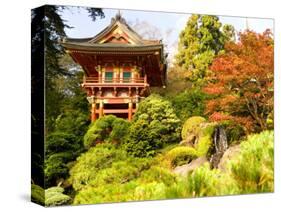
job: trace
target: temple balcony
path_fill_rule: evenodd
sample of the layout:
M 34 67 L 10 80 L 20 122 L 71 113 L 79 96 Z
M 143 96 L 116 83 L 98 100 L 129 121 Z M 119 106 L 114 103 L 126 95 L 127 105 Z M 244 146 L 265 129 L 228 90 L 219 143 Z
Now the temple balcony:
M 149 85 L 147 82 L 147 77 L 129 78 L 111 78 L 93 77 L 88 77 L 84 76 L 83 80 L 82 87 L 86 88 L 89 87 L 149 87 Z

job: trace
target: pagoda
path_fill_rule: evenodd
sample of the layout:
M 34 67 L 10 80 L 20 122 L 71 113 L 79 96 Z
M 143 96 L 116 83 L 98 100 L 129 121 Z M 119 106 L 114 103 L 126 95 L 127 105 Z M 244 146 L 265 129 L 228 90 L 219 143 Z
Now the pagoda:
M 166 62 L 161 40 L 148 40 L 144 39 L 133 30 L 126 22 L 119 12 L 111 21 L 110 25 L 108 26 L 95 36 L 90 38 L 77 39 L 75 38 L 64 38 L 61 43 L 73 60 L 81 66 L 84 72 L 83 83 L 80 85 L 87 91 L 87 98 L 91 106 L 91 121 L 108 114 L 111 114 L 131 120 L 136 110 L 141 99 L 149 95 L 150 91 L 150 87 L 161 87 L 166 85 Z

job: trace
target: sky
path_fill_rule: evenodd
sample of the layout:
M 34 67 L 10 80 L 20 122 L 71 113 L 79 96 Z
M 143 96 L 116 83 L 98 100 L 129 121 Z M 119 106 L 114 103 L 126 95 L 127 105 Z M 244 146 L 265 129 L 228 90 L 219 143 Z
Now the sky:
M 131 10 L 120 10 L 122 17 L 126 20 L 129 25 L 134 26 L 138 33 L 144 33 L 144 24 L 149 26 L 150 30 L 154 32 L 157 39 L 162 39 L 165 45 L 165 49 L 169 56 L 168 59 L 171 60 L 176 53 L 179 34 L 184 28 L 187 21 L 191 14 L 179 13 L 156 12 Z M 102 9 L 106 17 L 101 19 L 99 17 L 94 23 L 88 15 L 87 11 L 82 8 L 73 7 L 69 7 L 69 9 L 65 10 L 61 14 L 62 18 L 66 21 L 67 24 L 73 28 L 65 30 L 68 37 L 75 38 L 81 38 L 92 37 L 94 36 L 110 24 L 111 18 L 115 16 L 118 10 L 114 9 Z M 219 16 L 220 21 L 224 24 L 232 24 L 237 32 L 244 31 L 247 27 L 251 30 L 261 33 L 267 29 L 271 29 L 273 32 L 274 23 L 273 19 L 269 19 L 223 16 Z M 143 38 L 149 38 L 145 33 Z

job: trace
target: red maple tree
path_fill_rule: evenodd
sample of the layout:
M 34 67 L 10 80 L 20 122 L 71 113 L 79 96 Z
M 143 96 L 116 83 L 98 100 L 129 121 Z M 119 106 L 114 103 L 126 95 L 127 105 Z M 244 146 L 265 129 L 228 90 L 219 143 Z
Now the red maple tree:
M 246 133 L 255 132 L 267 129 L 267 121 L 269 114 L 273 115 L 273 87 L 274 65 L 274 43 L 271 31 L 267 30 L 263 33 L 259 34 L 248 30 L 239 34 L 239 38 L 238 42 L 230 42 L 225 45 L 225 53 L 219 56 L 215 59 L 210 67 L 210 73 L 208 77 L 208 83 L 203 89 L 207 94 L 211 94 L 215 97 L 208 101 L 206 107 L 206 112 L 209 116 L 210 120 L 215 121 L 232 120 L 244 128 Z

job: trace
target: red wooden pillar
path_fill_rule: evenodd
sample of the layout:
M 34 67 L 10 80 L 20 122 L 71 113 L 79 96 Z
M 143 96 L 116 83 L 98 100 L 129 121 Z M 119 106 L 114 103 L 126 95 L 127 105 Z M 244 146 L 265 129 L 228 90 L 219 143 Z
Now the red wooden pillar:
M 100 100 L 99 107 L 99 117 L 101 118 L 103 115 L 103 100 Z
M 132 115 L 133 105 L 131 99 L 130 102 L 128 104 L 128 120 L 131 121 L 132 119 Z
M 92 122 L 96 120 L 96 102 L 94 102 L 92 103 L 91 114 L 91 120 Z

